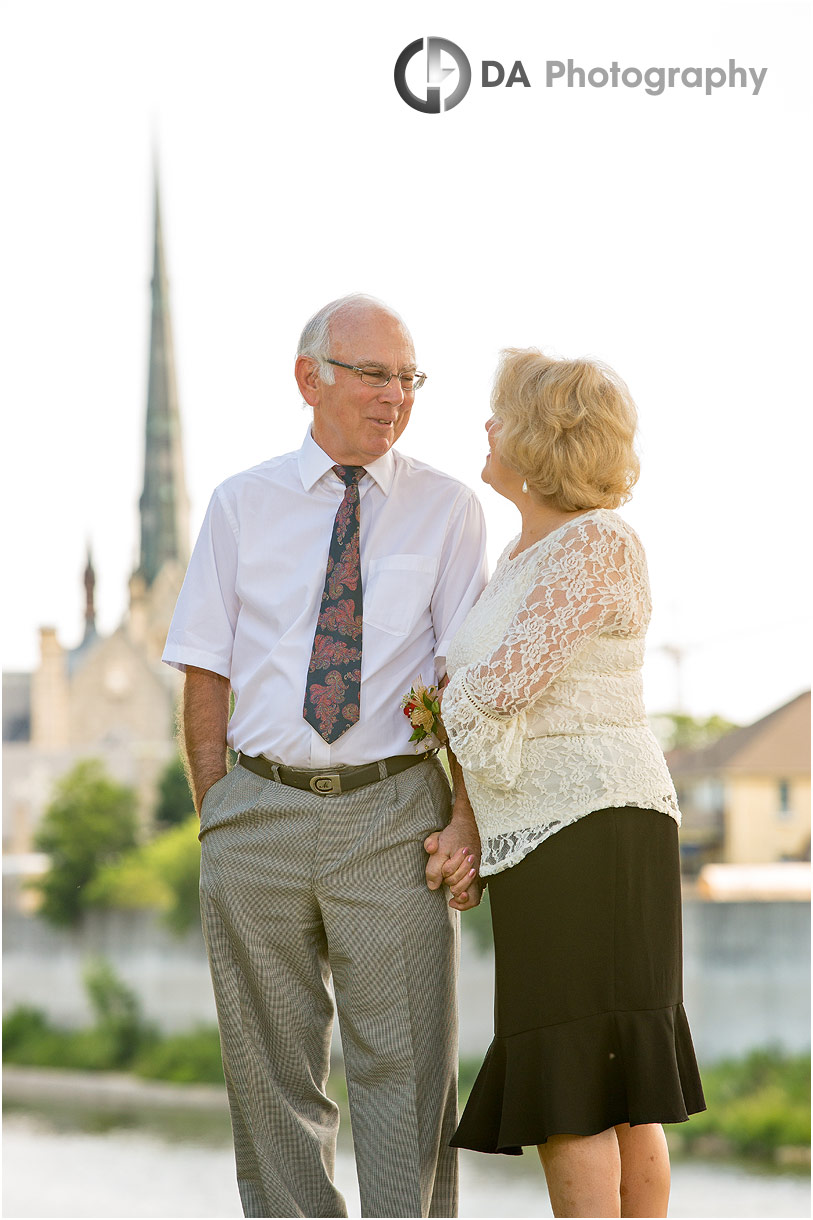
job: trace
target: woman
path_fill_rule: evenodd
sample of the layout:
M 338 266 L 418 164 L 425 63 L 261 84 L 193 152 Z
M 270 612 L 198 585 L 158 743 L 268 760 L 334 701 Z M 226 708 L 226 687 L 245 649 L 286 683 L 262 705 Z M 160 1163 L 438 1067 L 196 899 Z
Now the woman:
M 680 882 L 677 831 L 680 813 L 665 761 L 644 715 L 641 674 L 650 599 L 644 553 L 635 532 L 612 510 L 627 500 L 638 475 L 635 408 L 625 384 L 609 369 L 593 362 L 551 360 L 534 349 L 504 351 L 493 391 L 484 480 L 519 507 L 522 532 L 505 550 L 485 591 L 450 646 L 442 714 L 452 747 L 461 765 L 481 836 L 481 876 L 490 878 L 496 971 L 495 1035 L 452 1144 L 487 1152 L 520 1153 L 523 1145 L 538 1145 L 555 1216 L 666 1216 L 670 1162 L 661 1123 L 682 1121 L 705 1105 L 682 1000 Z M 444 866 L 459 910 L 477 904 L 478 883 L 462 853 Z

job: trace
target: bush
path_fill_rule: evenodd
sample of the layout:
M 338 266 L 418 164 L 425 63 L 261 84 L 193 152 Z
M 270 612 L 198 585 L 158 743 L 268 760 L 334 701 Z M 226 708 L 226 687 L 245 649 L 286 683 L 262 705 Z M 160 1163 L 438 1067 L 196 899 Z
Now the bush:
M 12 1046 L 5 1045 L 6 1023 L 4 1021 L 4 1062 L 44 1068 L 54 1068 L 90 1071 L 110 1071 L 126 1069 L 130 1064 L 122 1059 L 120 1042 L 112 1032 L 95 1029 L 76 1031 L 59 1030 L 47 1025 L 36 1030 L 32 1029 L 27 1037 L 19 1040 Z M 20 1010 L 16 1010 L 13 1016 L 17 1016 Z
M 2 1058 L 9 1058 L 28 1043 L 34 1041 L 48 1031 L 48 1019 L 42 1011 L 27 1004 L 22 1004 L 2 1020 Z
M 759 1050 L 742 1060 L 721 1062 L 703 1070 L 702 1077 L 708 1109 L 677 1129 L 689 1147 L 702 1137 L 711 1134 L 721 1136 L 742 1154 L 765 1155 L 782 1146 L 809 1145 L 811 1133 L 810 1114 L 810 1055 L 785 1057 L 778 1050 Z
M 3 1020 L 3 1059 L 8 1062 L 43 1067 L 56 1067 L 95 1071 L 128 1069 L 135 1055 L 149 1046 L 155 1038 L 154 1031 L 143 1022 L 136 997 L 115 974 L 108 962 L 100 959 L 89 963 L 84 976 L 84 982 L 96 1019 L 94 1026 L 88 1030 L 72 1031 L 52 1027 L 42 1011 L 26 1006 L 19 1007 Z
M 128 1065 L 137 1051 L 151 1038 L 152 1034 L 143 1022 L 137 997 L 116 975 L 109 963 L 103 959 L 97 959 L 90 962 L 86 968 L 83 979 L 96 1019 L 96 1024 L 92 1032 L 98 1044 L 106 1049 L 111 1067 L 123 1067 Z
M 30 1062 L 27 1056 L 31 1047 L 49 1033 L 49 1024 L 43 1012 L 30 1006 L 19 1006 L 3 1019 L 3 1059 L 12 1062 Z
M 181 1083 L 207 1083 L 222 1084 L 224 1079 L 222 1066 L 219 1035 L 216 1028 L 200 1027 L 187 1033 L 167 1037 L 151 1046 L 134 1061 L 133 1070 L 138 1076 Z

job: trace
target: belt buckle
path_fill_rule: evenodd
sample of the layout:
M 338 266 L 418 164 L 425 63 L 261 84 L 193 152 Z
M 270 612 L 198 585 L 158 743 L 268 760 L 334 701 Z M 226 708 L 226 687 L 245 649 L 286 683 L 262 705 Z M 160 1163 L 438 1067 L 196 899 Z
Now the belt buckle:
M 337 773 L 329 773 L 313 776 L 309 781 L 309 786 L 313 792 L 322 795 L 326 795 L 341 794 L 342 790 L 341 783 L 341 776 Z

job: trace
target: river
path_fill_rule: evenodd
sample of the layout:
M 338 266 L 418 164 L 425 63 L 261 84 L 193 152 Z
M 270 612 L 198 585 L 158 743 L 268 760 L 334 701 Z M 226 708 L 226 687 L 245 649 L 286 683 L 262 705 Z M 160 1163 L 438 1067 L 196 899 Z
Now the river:
M 4 1178 L 4 1217 L 241 1217 L 226 1115 L 220 1112 L 173 1109 L 147 1111 L 123 1104 L 121 1108 L 10 1103 L 6 1108 L 3 1144 Z M 803 1174 L 761 1172 L 756 1166 L 681 1161 L 674 1163 L 671 1217 L 798 1217 L 810 1215 L 809 1179 Z M 539 1165 L 531 1154 L 520 1158 L 487 1157 L 462 1152 L 460 1217 L 546 1217 L 551 1215 Z M 361 1215 L 350 1143 L 340 1141 L 336 1176 L 352 1217 Z

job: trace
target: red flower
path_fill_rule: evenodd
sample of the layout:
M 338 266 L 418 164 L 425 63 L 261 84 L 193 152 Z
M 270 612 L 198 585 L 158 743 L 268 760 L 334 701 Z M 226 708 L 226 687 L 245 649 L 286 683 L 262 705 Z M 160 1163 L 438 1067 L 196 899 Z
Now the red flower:
M 405 715 L 409 720 L 413 730 L 409 740 L 418 743 L 430 735 L 434 736 L 442 745 L 447 738 L 440 717 L 440 706 L 437 687 L 427 687 L 419 680 L 402 699 L 402 708 Z

